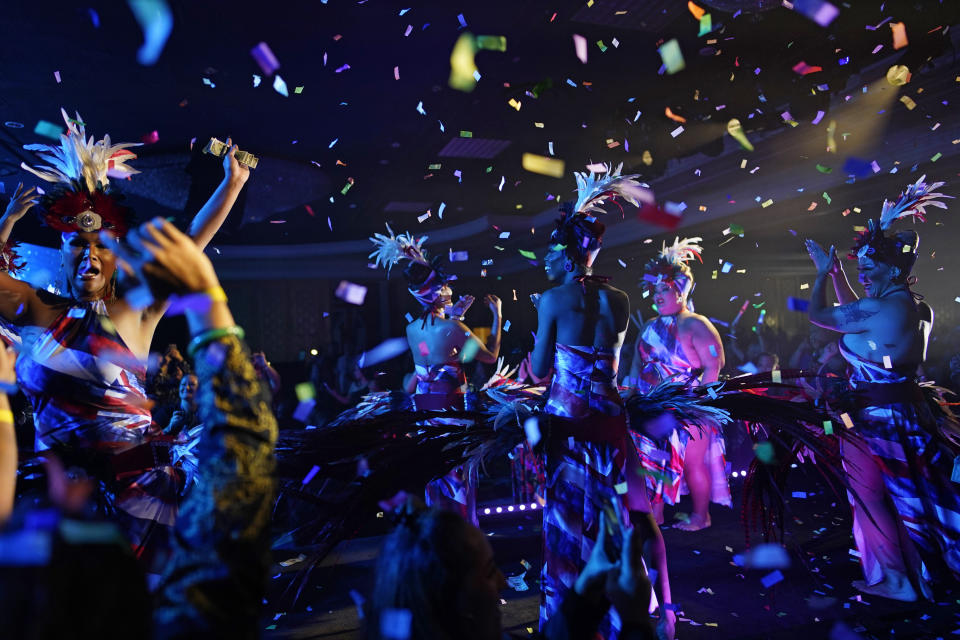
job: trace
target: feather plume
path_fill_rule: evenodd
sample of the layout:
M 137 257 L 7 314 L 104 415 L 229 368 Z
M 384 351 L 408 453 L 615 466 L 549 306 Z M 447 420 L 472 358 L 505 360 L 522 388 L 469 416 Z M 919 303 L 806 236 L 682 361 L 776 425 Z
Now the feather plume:
M 887 230 L 894 220 L 910 216 L 914 216 L 925 222 L 926 206 L 946 209 L 947 205 L 938 199 L 953 197 L 940 193 L 933 192 L 944 185 L 944 182 L 937 182 L 928 185 L 924 181 L 927 176 L 923 175 L 914 183 L 909 185 L 896 202 L 884 201 L 880 219 L 880 230 Z
M 678 236 L 670 247 L 664 242 L 659 256 L 672 264 L 677 265 L 691 261 L 695 259 L 702 263 L 702 257 L 703 247 L 698 243 L 702 242 L 702 237 L 693 237 L 680 239 Z
M 32 167 L 23 162 L 21 167 L 48 182 L 63 184 L 72 190 L 85 189 L 88 193 L 106 189 L 109 182 L 108 173 L 116 177 L 126 177 L 140 172 L 127 165 L 127 161 L 137 158 L 128 148 L 138 146 L 142 143 L 128 143 L 112 144 L 109 135 L 95 142 L 93 137 L 86 138 L 85 126 L 78 112 L 75 119 L 69 118 L 65 110 L 60 108 L 68 132 L 60 136 L 60 145 L 31 144 L 23 145 L 25 149 L 35 152 L 40 159 L 50 164 L 46 166 Z
M 389 236 L 377 232 L 369 239 L 375 246 L 374 250 L 368 257 L 374 259 L 377 266 L 387 268 L 389 275 L 391 268 L 402 260 L 408 260 L 428 265 L 430 264 L 426 257 L 422 248 L 422 244 L 427 239 L 426 235 L 416 240 L 409 232 L 404 234 L 396 235 L 388 224 L 386 226 Z
M 622 163 L 614 170 L 610 164 L 605 165 L 607 169 L 606 173 L 596 174 L 592 171 L 588 173 L 574 172 L 577 183 L 578 197 L 574 207 L 574 213 L 605 212 L 601 206 L 608 197 L 619 196 L 634 206 L 640 206 L 640 202 L 653 202 L 653 197 L 649 190 L 635 180 L 639 174 L 621 175 Z

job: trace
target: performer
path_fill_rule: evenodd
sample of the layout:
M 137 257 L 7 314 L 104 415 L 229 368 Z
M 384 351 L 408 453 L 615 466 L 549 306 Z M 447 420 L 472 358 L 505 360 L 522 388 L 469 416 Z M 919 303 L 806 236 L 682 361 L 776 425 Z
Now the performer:
M 546 291 L 538 301 L 538 330 L 531 362 L 533 375 L 542 379 L 554 368 L 545 413 L 574 420 L 552 421 L 546 441 L 546 507 L 544 513 L 544 563 L 542 568 L 540 626 L 558 611 L 561 601 L 573 586 L 597 541 L 600 516 L 605 504 L 616 505 L 614 515 L 623 519 L 625 510 L 643 538 L 651 543 L 658 584 L 664 603 L 660 616 L 669 638 L 674 636 L 675 614 L 667 609 L 671 599 L 662 534 L 650 515 L 650 508 L 635 451 L 629 439 L 624 406 L 616 384 L 619 354 L 629 322 L 629 297 L 607 283 L 608 278 L 592 275 L 591 267 L 599 251 L 605 227 L 593 214 L 604 212 L 600 205 L 607 199 L 618 195 L 635 205 L 641 189 L 634 176 L 624 176 L 610 167 L 604 177 L 577 173 L 578 201 L 571 207 L 562 208 L 544 262 L 548 278 L 561 284 Z M 619 619 L 611 616 L 602 627 L 613 638 L 619 629 Z M 626 489 L 626 501 L 617 493 L 617 484 Z
M 484 363 L 496 364 L 499 354 L 501 335 L 501 300 L 495 296 L 487 295 L 484 300 L 493 316 L 489 340 L 485 342 L 473 333 L 460 319 L 473 302 L 472 296 L 461 297 L 456 305 L 451 306 L 452 292 L 449 283 L 453 278 L 447 275 L 438 256 L 430 259 L 422 248 L 426 237 L 416 239 L 408 233 L 397 236 L 387 224 L 388 235 L 376 234 L 371 240 L 377 247 L 370 257 L 389 270 L 401 260 L 408 262 L 403 271 L 410 292 L 424 308 L 422 315 L 409 323 L 406 329 L 407 340 L 414 358 L 416 373 L 407 390 L 412 393 L 415 410 L 441 411 L 465 409 L 466 378 L 461 363 L 474 359 Z M 476 525 L 476 492 L 478 469 L 468 465 L 430 483 L 426 493 L 427 503 L 457 511 Z M 464 424 L 462 420 L 450 424 Z
M 719 334 L 707 318 L 692 311 L 688 300 L 694 284 L 692 271 L 687 263 L 702 256 L 701 238 L 677 238 L 669 248 L 665 242 L 659 255 L 645 265 L 642 286 L 652 297 L 658 315 L 644 324 L 636 340 L 635 352 L 627 386 L 640 393 L 647 393 L 663 381 L 676 381 L 696 385 L 715 382 L 724 364 L 724 353 Z M 664 433 L 660 441 L 636 429 L 632 433 L 639 449 L 642 463 L 647 472 L 647 484 L 654 497 L 652 503 L 657 522 L 662 524 L 664 503 L 677 504 L 684 481 L 691 496 L 693 511 L 689 520 L 675 526 L 683 531 L 695 531 L 711 526 L 709 507 L 711 501 L 727 506 L 732 504 L 725 466 L 723 436 L 715 425 L 707 429 L 679 429 Z
M 178 476 L 170 465 L 155 462 L 163 457 L 147 434 L 152 418 L 143 386 L 147 356 L 154 331 L 167 306 L 162 300 L 139 310 L 117 295 L 117 256 L 105 245 L 100 233 L 121 238 L 132 225 L 132 211 L 121 204 L 120 196 L 112 190 L 107 176 L 128 176 L 137 172 L 126 163 L 136 157 L 129 149 L 134 143 L 112 144 L 108 136 L 97 142 L 87 136 L 80 114 L 73 120 L 61 109 L 67 128 L 59 146 L 26 145 L 52 166 L 25 169 L 52 184 L 39 202 L 47 225 L 61 233 L 60 294 L 53 294 L 0 273 L 0 317 L 20 327 L 24 348 L 16 365 L 20 387 L 34 405 L 38 449 L 55 447 L 66 463 L 82 469 L 101 483 L 98 506 L 118 522 L 138 556 L 147 561 L 148 544 L 153 550 L 175 520 Z M 224 161 L 225 179 L 192 222 L 192 237 L 200 248 L 205 247 L 225 219 L 250 171 L 236 162 L 234 145 Z
M 850 365 L 853 429 L 861 438 L 844 444 L 843 455 L 850 482 L 854 512 L 854 534 L 866 580 L 854 582 L 854 587 L 866 593 L 903 601 L 932 597 L 931 583 L 951 573 L 955 579 L 960 575 L 960 498 L 951 477 L 960 448 L 960 426 L 941 404 L 933 387 L 919 385 L 917 372 L 925 357 L 927 340 L 933 321 L 932 309 L 910 288 L 916 280 L 909 275 L 918 255 L 919 236 L 913 230 L 887 235 L 891 222 L 911 215 L 923 220 L 926 206 L 945 208 L 936 189 L 944 183 L 925 184 L 924 177 L 908 187 L 895 204 L 885 200 L 879 220 L 870 220 L 868 228 L 860 234 L 849 256 L 858 260 L 859 280 L 866 294 L 862 299 L 855 294 L 831 245 L 829 252 L 810 239 L 805 245 L 818 270 L 809 311 L 812 323 L 843 334 L 839 350 Z M 826 289 L 830 277 L 840 306 L 828 305 Z

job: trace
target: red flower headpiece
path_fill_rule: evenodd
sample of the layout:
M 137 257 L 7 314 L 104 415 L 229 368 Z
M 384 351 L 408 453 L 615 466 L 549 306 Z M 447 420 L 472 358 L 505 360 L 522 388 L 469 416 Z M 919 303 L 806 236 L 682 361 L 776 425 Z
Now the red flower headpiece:
M 132 223 L 133 213 L 131 209 L 120 204 L 120 197 L 97 190 L 89 194 L 82 191 L 67 190 L 44 198 L 42 215 L 45 225 L 62 232 L 87 232 L 105 229 L 120 237 L 127 233 Z

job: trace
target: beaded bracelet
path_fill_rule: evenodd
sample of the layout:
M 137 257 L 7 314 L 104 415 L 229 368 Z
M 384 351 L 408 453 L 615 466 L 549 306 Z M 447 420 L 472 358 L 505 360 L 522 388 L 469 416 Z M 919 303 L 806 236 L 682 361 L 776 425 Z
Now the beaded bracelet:
M 230 327 L 210 329 L 199 334 L 192 339 L 187 348 L 187 353 L 191 358 L 195 357 L 196 351 L 213 341 L 230 336 L 234 336 L 241 340 L 245 337 L 245 332 L 240 326 L 232 326 Z

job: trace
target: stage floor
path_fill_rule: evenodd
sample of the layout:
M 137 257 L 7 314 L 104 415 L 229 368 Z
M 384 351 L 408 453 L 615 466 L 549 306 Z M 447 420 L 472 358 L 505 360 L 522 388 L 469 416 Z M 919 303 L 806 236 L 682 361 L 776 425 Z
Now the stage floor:
M 786 541 L 792 562 L 782 581 L 768 589 L 760 582 L 771 570 L 745 570 L 734 563 L 734 555 L 744 553 L 745 542 L 737 498 L 743 483 L 734 479 L 735 509 L 713 507 L 713 527 L 695 534 L 664 527 L 674 598 L 682 607 L 677 637 L 684 639 L 776 639 L 929 638 L 960 635 L 960 589 L 938 593 L 938 603 L 907 604 L 860 595 L 849 584 L 860 577 L 859 565 L 848 550 L 853 546 L 846 496 L 838 497 L 815 477 L 818 472 L 810 468 L 796 470 L 790 490 L 809 494 L 789 499 L 790 521 Z M 367 594 L 371 583 L 376 555 L 382 536 L 346 540 L 314 571 L 296 606 L 284 611 L 280 594 L 286 576 L 275 577 L 263 625 L 265 638 L 280 639 L 325 638 L 343 640 L 362 638 L 357 608 L 350 593 Z M 522 573 L 521 559 L 534 565 L 526 579 L 530 589 L 522 592 L 509 589 L 504 593 L 503 621 L 505 629 L 523 636 L 536 627 L 539 596 L 536 580 L 540 562 L 539 514 L 486 517 L 480 527 L 489 534 L 499 563 L 507 576 Z M 285 551 L 277 560 L 291 556 Z M 297 566 L 282 569 L 286 574 Z

